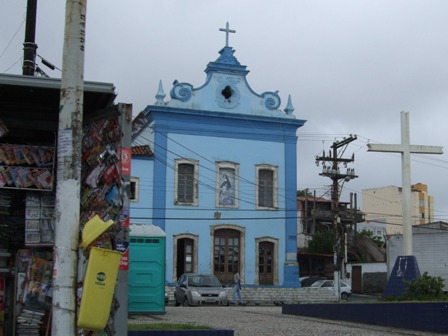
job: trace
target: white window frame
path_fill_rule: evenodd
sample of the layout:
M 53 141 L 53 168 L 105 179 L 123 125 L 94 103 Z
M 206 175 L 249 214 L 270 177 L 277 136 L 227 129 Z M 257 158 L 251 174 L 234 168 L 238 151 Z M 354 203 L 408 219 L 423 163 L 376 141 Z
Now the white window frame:
M 198 206 L 198 181 L 199 162 L 198 160 L 188 159 L 183 158 L 175 160 L 174 192 L 174 204 L 177 205 Z M 182 164 L 190 164 L 194 166 L 194 173 L 193 180 L 194 178 L 193 191 L 193 202 L 178 202 L 178 167 Z
M 140 181 L 139 177 L 130 177 L 130 185 L 134 184 L 134 196 L 133 198 L 130 192 L 129 195 L 130 202 L 138 202 L 139 200 L 139 187 Z
M 269 210 L 278 209 L 278 167 L 273 165 L 265 164 L 259 164 L 257 165 L 256 166 L 256 188 L 255 192 L 256 198 L 255 202 L 256 209 L 263 210 Z M 273 205 L 274 206 L 270 207 L 259 206 L 259 174 L 260 170 L 269 170 L 273 172 Z
M 216 163 L 216 182 L 215 203 L 216 208 L 239 208 L 239 164 L 237 163 L 226 161 L 220 161 Z M 232 169 L 234 172 L 233 187 L 232 185 L 233 190 L 234 205 L 230 205 L 220 204 L 221 179 L 220 170 L 222 169 Z

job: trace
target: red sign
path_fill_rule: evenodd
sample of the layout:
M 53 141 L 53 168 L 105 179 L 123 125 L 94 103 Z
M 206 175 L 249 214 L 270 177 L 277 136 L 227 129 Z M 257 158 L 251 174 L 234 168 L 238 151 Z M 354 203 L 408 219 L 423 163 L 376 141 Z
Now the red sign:
M 120 266 L 119 269 L 121 270 L 128 271 L 129 267 L 129 248 L 127 248 L 122 254 L 120 262 Z
M 119 148 L 118 150 L 121 161 L 122 170 L 122 174 L 126 175 L 130 175 L 131 165 L 131 149 L 129 148 Z

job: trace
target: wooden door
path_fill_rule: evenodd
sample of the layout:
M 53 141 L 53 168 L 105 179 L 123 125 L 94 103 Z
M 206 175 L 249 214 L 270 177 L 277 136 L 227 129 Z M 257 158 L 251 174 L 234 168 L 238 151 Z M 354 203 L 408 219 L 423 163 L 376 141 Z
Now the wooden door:
M 258 255 L 259 260 L 258 264 L 259 274 L 258 273 L 259 280 L 259 284 L 264 285 L 273 285 L 273 267 L 274 257 L 273 259 L 274 244 L 270 242 L 261 242 L 259 245 L 259 257 Z
M 214 239 L 214 273 L 223 284 L 233 284 L 234 269 L 240 271 L 240 232 L 235 230 L 226 229 L 215 230 Z
M 362 266 L 352 266 L 352 292 L 360 294 L 363 293 L 362 284 Z

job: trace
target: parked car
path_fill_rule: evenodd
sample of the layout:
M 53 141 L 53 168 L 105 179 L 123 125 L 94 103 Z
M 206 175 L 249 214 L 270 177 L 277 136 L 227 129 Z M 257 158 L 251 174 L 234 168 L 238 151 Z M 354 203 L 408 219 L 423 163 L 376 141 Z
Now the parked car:
M 165 305 L 168 305 L 169 301 L 169 296 L 167 292 L 165 292 L 165 296 L 164 301 L 165 301 Z
M 309 287 L 318 288 L 322 288 L 323 290 L 327 290 L 334 291 L 334 280 L 319 280 L 315 282 Z M 342 300 L 347 300 L 348 297 L 352 294 L 352 290 L 350 286 L 346 283 L 342 281 L 340 281 L 340 285 L 341 297 Z
M 318 280 L 326 280 L 327 278 L 323 276 L 314 275 L 310 276 L 300 277 L 299 280 L 301 284 L 301 287 L 308 287 Z
M 224 287 L 216 276 L 212 274 L 183 274 L 178 280 L 174 291 L 175 305 L 178 306 L 183 305 L 187 306 L 206 305 L 222 305 L 229 306 L 229 301 Z

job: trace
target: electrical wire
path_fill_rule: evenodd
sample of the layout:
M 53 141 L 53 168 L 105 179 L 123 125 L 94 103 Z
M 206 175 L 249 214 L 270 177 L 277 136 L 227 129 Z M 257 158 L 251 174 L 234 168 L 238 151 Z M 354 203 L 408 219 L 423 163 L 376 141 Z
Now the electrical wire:
M 358 151 L 367 148 L 367 144 L 373 140 L 357 135 L 358 139 L 353 142 L 354 145 L 358 147 Z M 167 138 L 167 140 L 171 141 L 181 147 L 191 152 L 196 156 L 201 158 L 210 163 L 215 164 L 214 162 L 187 147 L 172 139 L 171 139 L 164 134 Z M 299 136 L 299 140 L 309 136 L 312 139 L 318 138 L 318 141 L 324 141 L 321 139 L 326 138 L 330 139 L 331 135 L 310 134 L 304 135 L 302 133 L 302 137 Z M 202 179 L 199 179 L 198 183 L 200 183 L 210 190 L 216 191 L 215 183 L 214 179 L 206 178 L 211 184 L 202 182 Z M 329 194 L 331 190 L 331 186 L 326 190 L 318 197 L 323 197 Z M 249 201 L 239 197 L 239 201 L 245 202 L 249 204 L 254 205 L 254 201 Z M 215 169 L 210 168 L 204 165 L 199 165 L 204 169 L 215 172 Z M 152 141 L 144 137 L 142 139 L 147 141 L 154 146 L 159 146 L 156 144 Z M 165 162 L 162 163 L 174 171 L 175 167 Z M 164 148 L 162 149 L 180 158 L 181 156 Z M 250 193 L 243 193 L 241 189 L 241 195 L 246 195 L 252 198 L 254 194 Z M 251 184 L 256 186 L 256 183 L 245 179 L 247 183 Z M 444 163 L 447 161 L 441 160 L 436 161 Z M 433 165 L 431 166 L 439 167 L 439 165 Z M 236 178 L 241 178 L 241 176 L 236 176 Z M 356 142 L 360 142 L 362 144 L 357 144 Z M 400 155 L 392 155 L 397 157 Z M 448 169 L 448 167 L 442 167 L 443 168 Z M 351 189 L 346 187 L 345 187 L 345 189 Z M 342 134 L 346 136 L 348 134 Z M 363 141 L 360 139 L 366 139 Z M 421 162 L 427 164 L 427 162 Z M 282 194 L 282 197 L 286 198 Z M 396 225 L 402 225 L 397 223 Z M 156 160 L 159 158 L 155 158 Z M 342 187 L 341 192 L 342 194 Z
M 198 178 L 196 181 L 197 183 L 206 187 L 206 188 L 215 192 L 216 190 L 215 184 L 216 182 L 215 180 L 205 176 L 201 174 L 198 174 L 212 184 L 209 184 Z M 147 141 L 150 144 L 152 144 L 153 148 L 157 147 L 173 155 L 178 158 L 183 158 L 182 156 L 155 143 L 151 140 L 147 138 L 140 134 L 140 138 Z M 214 165 L 217 164 L 187 147 L 172 139 L 165 135 L 168 140 L 173 142 L 185 149 L 191 152 L 195 155 Z M 243 187 L 238 192 L 239 196 L 234 198 L 251 205 L 255 205 L 255 203 L 246 199 L 241 198 L 241 195 L 246 195 L 252 199 L 253 197 L 253 193 L 245 192 Z M 256 188 L 257 184 L 245 178 L 240 175 L 236 175 L 235 177 L 248 184 Z M 162 162 L 161 159 L 156 156 L 155 155 L 155 159 L 162 163 L 173 171 L 175 171 L 175 167 L 167 162 Z M 215 167 L 211 168 L 206 166 L 200 163 L 199 166 L 206 170 L 211 172 L 216 173 Z M 277 192 L 277 196 L 280 200 L 280 198 L 287 199 L 283 194 Z M 141 142 L 133 141 L 137 144 L 145 145 Z
M 16 31 L 13 35 L 12 37 L 1 54 L 0 55 L 0 59 L 3 56 L 8 49 L 12 42 L 15 38 L 18 33 L 22 27 L 26 20 L 26 18 L 23 19 L 23 20 Z

